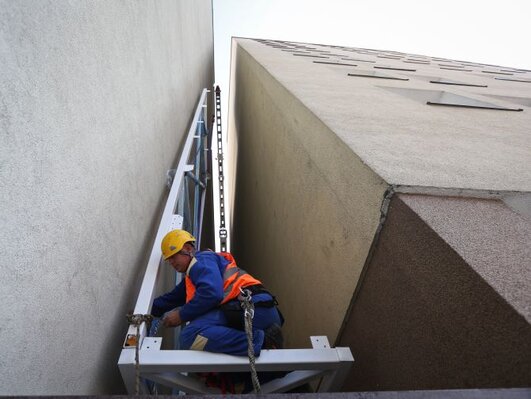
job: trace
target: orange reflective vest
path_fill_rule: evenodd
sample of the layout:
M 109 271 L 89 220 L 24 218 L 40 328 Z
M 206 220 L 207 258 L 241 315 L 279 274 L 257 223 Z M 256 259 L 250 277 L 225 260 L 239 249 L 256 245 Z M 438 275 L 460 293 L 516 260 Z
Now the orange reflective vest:
M 227 259 L 229 263 L 226 267 L 223 276 L 223 298 L 220 304 L 223 304 L 229 301 L 237 298 L 240 293 L 240 288 L 261 284 L 261 282 L 253 277 L 245 271 L 237 266 L 234 257 L 229 253 L 221 252 L 217 254 Z M 190 302 L 194 296 L 196 289 L 190 277 L 186 274 L 185 278 L 186 292 L 186 303 Z

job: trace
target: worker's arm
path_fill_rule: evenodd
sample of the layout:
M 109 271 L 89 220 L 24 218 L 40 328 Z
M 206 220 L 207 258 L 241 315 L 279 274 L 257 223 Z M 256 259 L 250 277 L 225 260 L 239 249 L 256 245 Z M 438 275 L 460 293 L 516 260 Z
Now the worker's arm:
M 219 268 L 216 262 L 207 258 L 194 264 L 189 271 L 189 275 L 196 289 L 193 299 L 189 302 L 182 306 L 179 310 L 180 317 L 183 322 L 190 321 L 218 306 L 223 298 L 223 282 Z
M 151 314 L 154 316 L 159 317 L 163 315 L 164 313 L 184 304 L 186 297 L 186 293 L 184 281 L 181 281 L 173 290 L 163 295 L 156 298 L 153 303 Z

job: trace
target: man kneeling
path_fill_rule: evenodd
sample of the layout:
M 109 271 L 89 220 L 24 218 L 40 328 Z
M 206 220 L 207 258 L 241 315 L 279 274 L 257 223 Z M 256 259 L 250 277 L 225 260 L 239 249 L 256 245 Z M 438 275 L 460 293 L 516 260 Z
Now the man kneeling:
M 230 253 L 216 253 L 209 251 L 196 251 L 194 244 L 196 240 L 191 234 L 183 230 L 173 230 L 164 237 L 161 244 L 163 258 L 177 271 L 184 274 L 184 279 L 171 291 L 155 299 L 152 308 L 152 314 L 157 317 L 164 316 L 162 320 L 165 327 L 173 327 L 185 324 L 180 335 L 180 349 L 200 350 L 235 355 L 247 355 L 247 337 L 244 330 L 243 313 L 238 297 L 243 290 L 249 290 L 255 307 L 253 322 L 253 344 L 255 356 L 259 356 L 261 349 L 280 349 L 284 345 L 280 327 L 283 322 L 274 297 L 262 286 L 261 282 L 237 266 L 234 259 Z

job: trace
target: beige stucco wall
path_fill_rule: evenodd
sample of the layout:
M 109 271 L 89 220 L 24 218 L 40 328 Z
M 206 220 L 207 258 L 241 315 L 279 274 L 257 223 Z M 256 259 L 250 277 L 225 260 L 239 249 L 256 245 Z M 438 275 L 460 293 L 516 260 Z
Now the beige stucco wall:
M 340 346 L 349 346 L 356 360 L 343 387 L 347 391 L 450 389 L 529 387 L 531 363 L 530 287 L 531 281 L 529 242 L 531 238 L 531 220 L 510 209 L 500 200 L 400 194 L 392 198 L 387 219 L 371 260 L 339 341 Z
M 457 70 L 447 70 L 441 65 L 461 65 L 458 61 L 449 60 L 445 63 L 434 58 L 426 65 L 406 63 L 410 55 L 402 54 L 400 59 L 389 59 L 384 51 L 373 50 L 369 55 L 361 49 L 339 49 L 323 45 L 298 43 L 314 49 L 301 56 L 279 46 L 290 47 L 287 43 L 269 42 L 240 38 L 237 42 L 250 53 L 266 70 L 336 134 L 362 161 L 387 182 L 410 192 L 412 187 L 431 191 L 432 187 L 447 190 L 520 191 L 531 192 L 531 169 L 521 167 L 531 162 L 531 146 L 528 133 L 531 120 L 529 107 L 531 71 L 506 72 L 508 68 L 478 65 Z M 462 96 L 471 101 L 487 102 L 491 105 L 527 109 L 522 112 L 514 112 L 426 105 L 427 101 L 438 101 L 438 93 Z M 433 78 L 486 86 L 482 87 L 437 84 L 429 83 Z M 375 73 L 406 80 L 380 79 L 348 75 L 370 74 Z M 520 79 L 524 82 L 502 80 L 499 79 Z M 377 68 L 399 68 L 397 70 Z M 338 63 L 333 65 L 319 62 Z
M 229 112 L 229 135 L 238 142 L 233 248 L 240 265 L 260 278 L 277 296 L 286 319 L 285 334 L 288 347 L 308 347 L 310 335 L 327 335 L 331 342 L 335 340 L 350 302 L 380 218 L 380 207 L 387 185 L 363 163 L 336 135 L 275 79 L 241 47 L 235 45 L 233 49 L 232 103 Z
M 173 166 L 202 88 L 213 83 L 213 52 L 211 0 L 120 2 L 0 1 L 0 196 L 2 201 L 0 219 L 0 395 L 106 394 L 124 392 L 116 364 L 127 327 L 124 315 L 133 308 L 161 205 L 166 196 L 165 171 Z
M 530 170 L 521 167 L 530 163 L 530 71 L 399 53 L 309 44 L 238 38 L 233 43 L 229 135 L 238 143 L 233 243 L 241 265 L 259 276 L 276 293 L 287 316 L 286 333 L 290 347 L 306 345 L 308 335 L 327 334 L 333 343 L 351 348 L 356 362 L 344 388 L 358 390 L 460 388 L 525 385 L 529 361 L 520 354 L 529 333 L 529 274 L 524 266 L 529 263 Z M 387 183 L 392 210 L 381 219 L 383 228 L 375 235 Z M 412 209 L 398 212 L 396 204 L 403 201 Z M 485 366 L 485 352 L 498 367 Z M 345 321 L 337 340 L 337 328 Z

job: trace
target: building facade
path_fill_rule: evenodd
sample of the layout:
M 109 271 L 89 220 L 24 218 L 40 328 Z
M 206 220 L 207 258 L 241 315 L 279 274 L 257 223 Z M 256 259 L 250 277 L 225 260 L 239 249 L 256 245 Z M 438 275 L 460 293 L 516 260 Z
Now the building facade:
M 238 145 L 232 157 L 235 181 L 233 249 L 241 265 L 260 278 L 275 292 L 286 317 L 286 340 L 289 347 L 307 347 L 310 335 L 327 335 L 331 342 L 351 348 L 356 361 L 345 390 L 382 390 L 517 387 L 530 386 L 531 320 L 531 167 L 531 71 L 389 51 L 266 40 L 235 38 L 232 45 L 231 94 L 229 109 L 229 140 Z
M 2 200 L 0 239 L 0 315 L 0 395 L 87 395 L 125 392 L 116 363 L 127 328 L 125 313 L 132 311 L 154 233 L 166 195 L 166 171 L 174 166 L 202 89 L 213 84 L 212 4 L 210 0 L 181 0 L 177 1 L 113 2 L 0 1 L 0 188 Z

